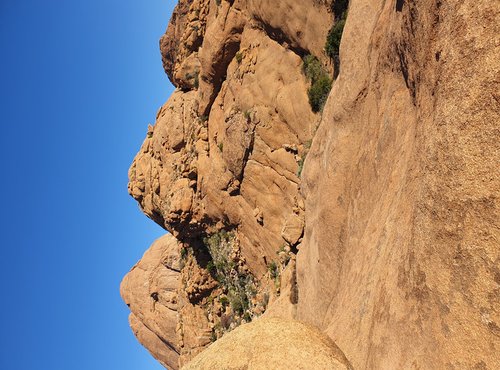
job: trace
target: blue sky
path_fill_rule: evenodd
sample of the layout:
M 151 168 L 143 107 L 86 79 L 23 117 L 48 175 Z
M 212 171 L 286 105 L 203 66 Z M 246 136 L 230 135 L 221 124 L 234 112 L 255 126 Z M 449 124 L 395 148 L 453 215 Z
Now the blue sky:
M 92 0 L 80 1 L 58 0 L 0 0 L 0 166 L 1 222 L 0 313 L 2 320 L 0 335 L 0 370 L 156 369 L 161 368 L 137 342 L 128 326 L 128 310 L 119 297 L 119 284 L 123 276 L 140 257 L 153 240 L 163 234 L 163 230 L 143 215 L 127 192 L 127 170 L 145 135 L 148 123 L 153 123 L 156 112 L 173 90 L 162 68 L 157 42 L 166 27 L 175 2 L 164 0 Z

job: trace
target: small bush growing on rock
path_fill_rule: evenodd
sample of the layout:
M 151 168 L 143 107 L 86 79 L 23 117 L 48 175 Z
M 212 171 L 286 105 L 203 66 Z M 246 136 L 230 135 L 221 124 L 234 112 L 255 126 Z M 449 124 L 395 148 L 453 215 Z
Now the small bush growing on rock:
M 268 266 L 268 271 L 269 269 L 270 276 L 272 279 L 276 279 L 278 277 L 279 273 L 278 267 L 276 263 L 277 262 L 272 261 Z
M 215 329 L 213 329 L 210 336 L 210 340 L 212 343 L 216 341 L 218 339 L 217 336 Z
M 335 23 L 330 30 L 328 34 L 325 46 L 325 51 L 328 56 L 333 59 L 338 57 L 339 53 L 340 44 L 346 19 L 346 14 L 345 12 L 341 19 L 335 22 Z
M 334 64 L 334 77 L 335 79 L 340 70 L 340 62 L 339 53 L 340 45 L 346 20 L 348 11 L 349 0 L 335 0 L 332 5 L 332 10 L 334 14 L 334 23 L 327 36 L 325 46 L 325 50 L 326 54 L 330 57 Z
M 328 74 L 323 67 L 318 59 L 312 55 L 307 55 L 303 60 L 303 69 L 304 73 L 311 83 L 308 92 L 309 102 L 313 111 L 318 112 L 322 110 L 332 86 L 332 81 Z
M 229 294 L 229 300 L 232 310 L 239 315 L 242 315 L 248 307 L 248 301 L 246 296 L 235 291 L 230 291 Z
M 233 312 L 241 316 L 250 308 L 250 302 L 256 293 L 255 284 L 253 278 L 250 274 L 244 272 L 240 267 L 240 261 L 238 255 L 237 241 L 233 233 L 222 230 L 204 239 L 204 243 L 207 247 L 215 270 L 211 273 L 220 284 L 223 290 L 227 295 L 226 301 L 231 307 Z M 224 304 L 221 297 L 221 304 Z
M 214 261 L 209 261 L 206 266 L 206 268 L 209 272 L 209 273 L 213 275 L 216 271 L 215 266 L 213 262 Z
M 224 307 L 228 306 L 229 305 L 229 301 L 227 297 L 226 296 L 222 296 L 219 301 L 220 301 L 221 305 Z
M 200 88 L 199 87 L 199 73 L 197 70 L 196 72 L 190 73 L 186 73 L 185 78 L 186 80 L 190 81 L 192 80 L 193 87 L 196 89 Z
M 245 322 L 250 322 L 252 320 L 251 316 L 247 311 L 243 316 L 243 320 L 247 321 Z
M 297 177 L 301 177 L 301 173 L 302 173 L 305 160 L 305 157 L 301 157 L 298 163 Z
M 243 54 L 241 52 L 237 52 L 235 56 L 235 58 L 238 64 L 241 64 L 243 58 Z
M 312 109 L 314 112 L 318 112 L 322 110 L 327 99 L 332 86 L 332 80 L 327 76 L 323 76 L 315 82 L 310 88 L 308 92 L 309 101 Z

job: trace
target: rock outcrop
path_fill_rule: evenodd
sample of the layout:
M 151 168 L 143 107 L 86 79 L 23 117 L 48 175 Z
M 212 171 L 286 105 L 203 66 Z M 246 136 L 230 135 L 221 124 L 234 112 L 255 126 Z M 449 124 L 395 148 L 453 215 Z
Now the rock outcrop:
M 292 320 L 274 319 L 260 319 L 254 322 L 242 325 L 216 342 L 206 350 L 192 360 L 184 369 L 188 370 L 205 369 L 223 369 L 227 370 L 234 369 L 263 370 L 271 369 L 280 370 L 294 369 L 311 370 L 352 370 L 351 365 L 337 346 L 325 335 L 317 329 Z
M 324 329 L 343 350 L 356 369 L 412 368 L 431 369 L 496 369 L 500 363 L 500 287 L 499 283 L 500 239 L 498 198 L 500 194 L 499 67 L 500 5 L 485 1 L 442 2 L 438 1 L 405 2 L 399 12 L 392 2 L 352 0 L 350 6 L 340 54 L 341 70 L 326 104 L 322 120 L 305 164 L 302 183 L 306 200 L 306 232 L 297 260 L 299 299 L 297 316 Z
M 184 365 L 215 341 L 208 351 L 193 361 L 211 361 L 214 351 L 222 352 L 233 331 L 242 338 L 253 338 L 252 330 L 264 330 L 269 317 L 301 321 L 316 327 L 332 338 L 355 369 L 495 369 L 500 362 L 499 177 L 500 150 L 499 39 L 500 4 L 484 1 L 442 2 L 438 0 L 402 1 L 351 0 L 345 13 L 348 1 L 286 0 L 272 3 L 260 0 L 180 0 L 160 44 L 165 71 L 177 89 L 162 107 L 129 171 L 129 193 L 138 201 L 145 214 L 172 233 L 157 241 L 122 282 L 122 296 L 132 311 L 130 322 L 136 336 L 162 364 L 173 370 Z M 327 101 L 313 104 L 315 80 L 328 86 L 335 79 Z M 323 47 L 331 28 L 329 39 L 341 38 L 340 54 L 327 55 Z
M 177 290 L 179 285 L 181 267 L 180 266 L 179 243 L 171 235 L 167 234 L 154 242 L 142 258 L 132 269 L 122 281 L 120 291 L 123 299 L 131 311 L 129 321 L 132 329 L 140 342 L 144 344 L 154 357 L 158 359 L 167 368 L 177 368 L 180 349 L 178 344 L 176 328 L 177 324 L 178 298 Z

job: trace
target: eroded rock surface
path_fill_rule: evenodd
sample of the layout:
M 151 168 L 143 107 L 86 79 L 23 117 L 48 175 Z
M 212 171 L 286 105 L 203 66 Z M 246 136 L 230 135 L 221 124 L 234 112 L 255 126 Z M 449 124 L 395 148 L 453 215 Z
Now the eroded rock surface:
M 357 369 L 428 369 L 496 369 L 500 363 L 500 282 L 498 278 L 500 232 L 498 198 L 500 194 L 499 69 L 500 4 L 487 1 L 434 2 L 428 1 L 404 2 L 399 12 L 391 2 L 352 0 L 341 46 L 341 69 L 323 113 L 323 118 L 304 166 L 302 184 L 306 200 L 306 232 L 297 259 L 299 300 L 297 317 L 325 329 Z
M 154 242 L 142 258 L 123 279 L 120 289 L 121 296 L 131 311 L 129 319 L 131 327 L 138 339 L 151 353 L 157 359 L 165 366 L 170 369 L 177 368 L 180 349 L 178 343 L 176 330 L 178 311 L 178 287 L 180 283 L 180 256 L 179 251 L 180 245 L 176 239 L 168 234 Z
M 499 116 L 500 5 L 495 2 L 465 0 L 460 2 L 351 0 L 338 58 L 331 62 L 323 50 L 327 33 L 338 16 L 332 12 L 332 1 L 180 0 L 160 45 L 165 71 L 177 89 L 160 111 L 129 171 L 129 191 L 149 217 L 172 233 L 154 244 L 123 282 L 122 294 L 132 311 L 130 322 L 139 340 L 165 365 L 173 370 L 188 363 L 214 341 L 211 351 L 226 359 L 223 344 L 237 326 L 260 316 L 304 321 L 318 328 L 335 341 L 355 369 L 495 369 L 500 362 L 499 193 Z M 325 71 L 336 78 L 323 111 L 314 113 L 309 102 L 303 59 L 308 53 L 318 58 Z
M 184 369 L 188 370 L 203 369 L 223 369 L 227 370 L 234 369 L 262 370 L 273 369 L 280 370 L 291 369 L 314 370 L 352 370 L 351 365 L 337 346 L 325 335 L 315 328 L 293 320 L 284 320 L 275 318 L 269 319 L 260 318 L 254 322 L 242 325 L 213 344 L 205 351 L 193 359 Z
M 307 95 L 308 82 L 302 71 L 302 55 L 314 53 L 328 62 L 322 51 L 322 42 L 332 21 L 327 6 L 313 1 L 298 2 L 288 1 L 278 6 L 260 1 L 210 1 L 180 1 L 161 45 L 166 72 L 178 89 L 159 111 L 156 124 L 150 127 L 147 138 L 130 170 L 129 191 L 139 202 L 145 213 L 181 240 L 200 238 L 217 229 L 234 229 L 240 238 L 241 250 L 253 272 L 259 275 L 266 271 L 266 259 L 273 258 L 279 247 L 286 243 L 296 245 L 302 235 L 304 211 L 302 197 L 299 192 L 298 163 L 305 154 L 320 117 L 311 111 Z M 291 22 L 290 14 L 297 14 Z

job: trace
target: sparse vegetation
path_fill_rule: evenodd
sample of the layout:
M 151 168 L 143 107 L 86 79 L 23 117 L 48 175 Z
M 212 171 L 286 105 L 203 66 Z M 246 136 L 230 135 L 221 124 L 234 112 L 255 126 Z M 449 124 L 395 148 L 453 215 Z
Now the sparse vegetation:
M 342 17 L 342 18 L 335 22 L 328 34 L 325 46 L 325 51 L 328 56 L 333 59 L 338 58 L 340 45 L 347 14 L 347 12 L 345 12 Z
M 267 308 L 267 307 L 269 303 L 269 297 L 270 299 L 269 292 L 268 294 L 267 292 L 263 294 L 262 306 L 265 308 L 263 309 Z
M 193 81 L 191 82 L 194 88 L 197 89 L 199 88 L 199 73 L 197 70 L 196 72 L 190 73 L 186 73 L 185 75 L 185 79 L 188 81 Z
M 218 145 L 219 150 L 222 152 L 223 152 L 223 142 L 220 142 Z
M 216 273 L 215 265 L 214 265 L 213 261 L 209 261 L 207 264 L 206 268 L 212 275 Z
M 332 9 L 334 16 L 334 23 L 327 36 L 325 47 L 325 51 L 328 56 L 334 61 L 335 78 L 338 73 L 340 68 L 339 51 L 343 32 L 347 16 L 348 10 L 349 0 L 336 0 L 332 5 Z
M 204 239 L 204 242 L 210 254 L 214 268 L 210 271 L 213 277 L 218 281 L 226 296 L 220 300 L 221 304 L 230 306 L 233 312 L 241 317 L 246 314 L 251 315 L 249 311 L 251 299 L 255 296 L 256 292 L 255 284 L 252 276 L 241 269 L 235 248 L 237 243 L 233 233 L 222 230 Z
M 268 266 L 268 271 L 269 269 L 270 276 L 272 279 L 276 279 L 279 275 L 279 272 L 278 267 L 275 261 L 272 261 Z
M 235 58 L 238 64 L 241 64 L 243 58 L 243 54 L 241 52 L 237 52 L 235 56 Z
M 243 113 L 245 119 L 248 121 L 251 119 L 251 111 L 249 110 L 245 110 Z
M 222 306 L 225 307 L 229 305 L 229 301 L 227 297 L 225 296 L 221 296 L 219 300 Z
M 303 60 L 303 69 L 304 73 L 311 83 L 308 92 L 309 102 L 313 111 L 318 112 L 322 110 L 332 86 L 332 81 L 327 72 L 316 57 L 312 55 L 307 55 Z
M 276 252 L 280 259 L 280 262 L 285 266 L 287 265 L 291 258 L 290 253 L 290 248 L 286 245 L 282 245 L 277 252 Z
M 301 177 L 301 172 L 302 174 L 303 167 L 305 160 L 305 156 L 303 157 L 299 160 L 298 165 L 297 176 L 300 177 Z
M 217 340 L 217 336 L 215 328 L 215 326 L 211 333 L 210 338 L 211 342 L 215 342 Z
M 326 101 L 332 86 L 332 80 L 327 76 L 322 77 L 314 83 L 313 83 L 308 92 L 309 101 L 314 112 L 318 112 L 322 110 L 324 105 Z

